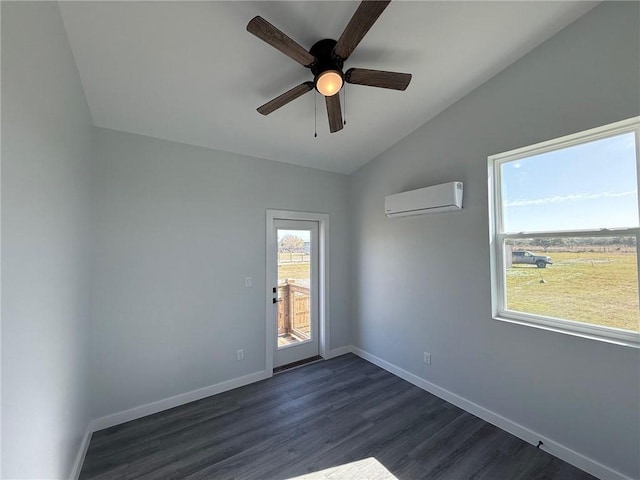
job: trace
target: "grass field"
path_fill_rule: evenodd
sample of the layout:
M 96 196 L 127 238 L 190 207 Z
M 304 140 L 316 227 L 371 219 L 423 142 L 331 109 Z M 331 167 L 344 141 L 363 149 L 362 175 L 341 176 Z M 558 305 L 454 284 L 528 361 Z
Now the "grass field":
M 297 279 L 309 279 L 310 275 L 310 263 L 308 262 L 282 263 L 278 265 L 278 276 L 281 281 L 288 278 Z
M 511 310 L 532 313 L 635 331 L 640 331 L 637 261 L 634 253 L 551 252 L 554 264 L 542 269 L 527 265 L 515 265 L 507 270 L 507 308 Z

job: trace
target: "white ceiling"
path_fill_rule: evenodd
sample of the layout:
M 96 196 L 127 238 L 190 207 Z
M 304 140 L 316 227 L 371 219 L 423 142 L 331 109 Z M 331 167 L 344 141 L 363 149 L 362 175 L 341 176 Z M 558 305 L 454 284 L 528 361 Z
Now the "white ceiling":
M 246 25 L 254 15 L 260 15 L 307 48 L 321 38 L 337 39 L 360 2 L 252 2 L 230 1 L 200 2 L 103 2 L 87 1 L 61 2 L 60 7 L 95 125 L 189 144 L 344 173 L 354 171 L 593 7 L 596 3 L 563 1 L 549 2 L 413 2 L 393 1 L 345 64 L 345 68 L 360 67 L 413 73 L 413 80 L 405 92 L 352 85 L 346 86 L 346 128 L 330 135 L 323 98 L 317 97 L 317 135 L 314 139 L 314 93 L 307 94 L 266 117 L 255 112 L 257 107 L 303 81 L 312 80 L 311 72 L 247 32 Z

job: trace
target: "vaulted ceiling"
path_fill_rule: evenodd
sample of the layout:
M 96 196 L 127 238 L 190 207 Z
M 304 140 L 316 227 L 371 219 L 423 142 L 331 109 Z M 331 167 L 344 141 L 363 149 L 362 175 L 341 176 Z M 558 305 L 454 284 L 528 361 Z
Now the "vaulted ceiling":
M 393 0 L 344 66 L 413 73 L 413 80 L 405 92 L 354 85 L 346 85 L 345 129 L 330 135 L 323 97 L 312 91 L 266 117 L 256 112 L 256 108 L 296 85 L 313 78 L 308 70 L 247 32 L 246 25 L 253 16 L 260 15 L 308 49 L 320 38 L 338 38 L 360 2 L 265 2 L 224 1 L 204 2 L 76 1 L 59 3 L 95 125 L 189 144 L 343 173 L 353 172 L 596 5 L 592 2 L 481 2 L 413 2 Z M 314 138 L 314 123 L 317 119 L 318 138 Z

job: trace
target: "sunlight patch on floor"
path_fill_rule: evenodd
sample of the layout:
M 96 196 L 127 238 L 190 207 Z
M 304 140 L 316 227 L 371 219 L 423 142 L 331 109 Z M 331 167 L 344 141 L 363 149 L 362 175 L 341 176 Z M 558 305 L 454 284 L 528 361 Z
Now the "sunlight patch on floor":
M 337 480 L 397 480 L 397 478 L 390 472 L 378 461 L 373 456 L 365 459 L 315 472 L 310 473 L 295 477 L 288 478 L 287 480 L 322 480 L 326 479 Z

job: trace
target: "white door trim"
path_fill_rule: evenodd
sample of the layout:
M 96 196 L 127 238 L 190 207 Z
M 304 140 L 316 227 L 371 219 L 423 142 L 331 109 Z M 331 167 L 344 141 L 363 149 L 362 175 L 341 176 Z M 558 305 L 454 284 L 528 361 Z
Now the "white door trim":
M 330 349 L 329 341 L 330 337 L 329 288 L 329 214 L 281 210 L 266 209 L 266 216 L 266 309 L 265 313 L 266 323 L 266 346 L 265 367 L 266 373 L 272 375 L 274 359 L 275 318 L 274 313 L 277 307 L 273 304 L 272 282 L 277 275 L 277 266 L 270 259 L 276 258 L 276 244 L 271 240 L 275 237 L 274 220 L 278 219 L 285 220 L 298 220 L 318 222 L 318 301 L 319 355 L 325 359 Z

